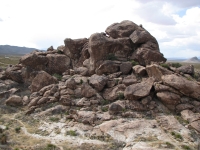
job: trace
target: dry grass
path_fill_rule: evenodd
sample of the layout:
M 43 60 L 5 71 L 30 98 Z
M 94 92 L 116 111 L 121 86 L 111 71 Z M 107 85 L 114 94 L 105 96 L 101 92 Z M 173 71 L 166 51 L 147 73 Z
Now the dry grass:
M 5 68 L 9 65 L 11 64 L 12 65 L 18 64 L 19 62 L 19 58 L 20 60 L 21 56 L 9 56 L 7 57 L 0 55 L 0 67 Z

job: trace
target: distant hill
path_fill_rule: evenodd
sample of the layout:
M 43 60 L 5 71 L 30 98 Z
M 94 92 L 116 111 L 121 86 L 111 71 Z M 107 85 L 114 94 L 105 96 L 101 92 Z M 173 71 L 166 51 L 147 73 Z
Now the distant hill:
M 0 55 L 23 55 L 31 52 L 35 50 L 36 50 L 36 48 L 32 48 L 22 47 L 16 46 L 4 45 L 0 45 Z
M 198 63 L 200 63 L 200 61 L 197 57 L 193 57 L 189 59 L 184 61 L 185 62 Z

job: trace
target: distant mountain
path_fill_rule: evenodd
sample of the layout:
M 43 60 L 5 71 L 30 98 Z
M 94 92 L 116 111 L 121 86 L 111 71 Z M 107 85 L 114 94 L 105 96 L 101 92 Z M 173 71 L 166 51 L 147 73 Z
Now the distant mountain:
M 200 63 L 200 59 L 199 61 L 198 57 L 193 57 L 189 59 L 184 61 L 185 62 Z
M 31 52 L 35 50 L 36 50 L 36 48 L 32 48 L 22 47 L 16 46 L 4 45 L 0 45 L 0 55 L 23 55 Z

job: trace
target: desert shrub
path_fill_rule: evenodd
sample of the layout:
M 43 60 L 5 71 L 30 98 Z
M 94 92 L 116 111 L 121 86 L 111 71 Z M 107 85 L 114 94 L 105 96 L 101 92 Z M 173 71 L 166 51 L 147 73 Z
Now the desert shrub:
M 47 144 L 46 148 L 43 150 L 55 150 L 56 148 L 56 146 L 52 144 Z
M 16 127 L 15 130 L 16 133 L 20 133 L 21 129 L 21 127 Z
M 59 81 L 61 81 L 62 77 L 63 76 L 56 73 L 52 75 L 55 77 L 57 77 L 55 78 Z
M 53 122 L 58 122 L 60 119 L 57 117 L 50 117 L 49 120 Z
M 171 134 L 175 139 L 180 140 L 181 140 L 182 142 L 183 138 L 180 134 L 173 131 L 172 133 L 171 131 Z
M 101 107 L 101 109 L 103 112 L 107 112 L 108 111 L 108 107 Z
M 131 60 L 132 66 L 139 65 L 139 63 L 133 60 Z
M 57 53 L 60 54 L 64 54 L 64 52 L 60 50 L 58 50 Z
M 77 135 L 76 131 L 72 130 L 70 130 L 65 133 L 68 135 L 73 136 L 77 136 Z
M 169 65 L 165 63 L 159 65 L 161 66 L 168 69 L 169 67 Z
M 167 145 L 167 148 L 174 148 L 174 145 L 169 142 L 164 143 Z
M 83 80 L 81 78 L 80 80 L 80 84 L 83 84 Z
M 191 148 L 190 147 L 186 145 L 182 145 L 181 147 L 185 150 L 191 150 Z
M 102 105 L 106 105 L 109 104 L 109 101 L 105 99 L 104 98 L 101 102 Z
M 182 64 L 178 63 L 172 63 L 172 65 L 171 63 L 172 67 L 178 68 L 182 66 Z
M 124 93 L 118 93 L 118 99 L 124 99 Z

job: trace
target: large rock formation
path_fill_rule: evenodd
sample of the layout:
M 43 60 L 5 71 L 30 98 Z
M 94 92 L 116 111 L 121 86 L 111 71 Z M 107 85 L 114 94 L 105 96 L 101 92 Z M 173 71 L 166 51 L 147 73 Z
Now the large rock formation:
M 193 66 L 182 67 L 175 69 L 164 63 L 166 60 L 160 52 L 158 43 L 152 35 L 142 27 L 130 21 L 123 21 L 111 25 L 106 29 L 106 33 L 95 33 L 91 35 L 89 39 L 65 39 L 65 46 L 59 46 L 56 50 L 51 46 L 47 52 L 43 52 L 35 51 L 30 54 L 23 56 L 20 60 L 20 64 L 8 67 L 5 71 L 1 71 L 0 77 L 0 104 L 5 104 L 13 107 L 20 106 L 27 111 L 25 114 L 33 116 L 53 116 L 58 114 L 64 125 L 60 135 L 64 133 L 64 126 L 67 125 L 67 129 L 72 127 L 78 130 L 82 127 L 81 134 L 81 138 L 95 138 L 100 139 L 105 137 L 104 134 L 109 135 L 108 142 L 111 138 L 125 143 L 124 147 L 128 150 L 137 148 L 136 141 L 157 141 L 153 144 L 165 141 L 157 146 L 166 149 L 170 149 L 169 144 L 165 146 L 167 142 L 171 139 L 175 131 L 182 136 L 181 141 L 176 141 L 178 149 L 183 142 L 188 141 L 189 134 L 189 130 L 180 124 L 170 113 L 181 114 L 183 118 L 189 122 L 187 125 L 200 132 L 199 124 L 200 102 L 200 83 L 195 80 L 196 75 Z M 56 135 L 52 126 L 50 138 Z M 15 118 L 23 118 L 21 113 Z M 145 150 L 152 146 L 143 146 Z M 29 85 L 30 91 L 26 91 Z M 196 139 L 190 139 L 193 143 Z M 145 134 L 145 137 L 140 136 Z M 60 123 L 58 129 L 62 123 Z

